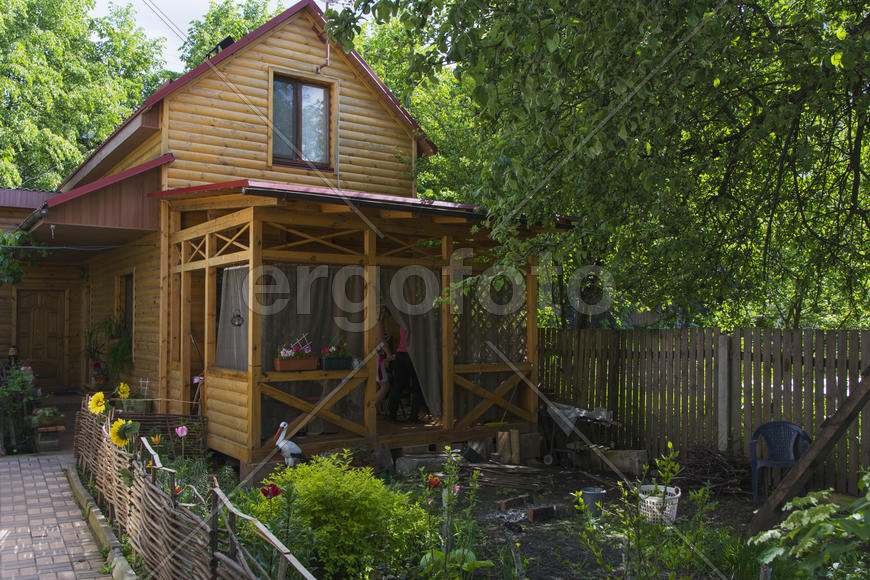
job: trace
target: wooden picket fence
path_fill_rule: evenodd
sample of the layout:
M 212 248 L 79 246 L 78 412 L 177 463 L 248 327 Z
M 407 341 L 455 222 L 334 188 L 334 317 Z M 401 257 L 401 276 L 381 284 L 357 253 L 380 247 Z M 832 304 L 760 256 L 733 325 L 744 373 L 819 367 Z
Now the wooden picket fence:
M 652 458 L 660 454 L 670 440 L 683 454 L 694 446 L 716 447 L 749 457 L 749 443 L 755 428 L 768 421 L 785 420 L 798 424 L 813 436 L 849 393 L 849 385 L 857 384 L 862 370 L 870 363 L 870 331 L 828 331 L 765 329 L 738 329 L 726 335 L 714 328 L 606 330 L 544 329 L 539 330 L 539 376 L 543 390 L 556 401 L 586 408 L 603 407 L 612 410 L 619 425 L 604 430 L 588 429 L 602 443 L 613 443 L 622 448 L 646 448 Z M 845 493 L 857 494 L 860 469 L 870 467 L 870 407 L 862 411 L 824 464 L 813 476 L 812 485 L 816 488 L 831 487 Z

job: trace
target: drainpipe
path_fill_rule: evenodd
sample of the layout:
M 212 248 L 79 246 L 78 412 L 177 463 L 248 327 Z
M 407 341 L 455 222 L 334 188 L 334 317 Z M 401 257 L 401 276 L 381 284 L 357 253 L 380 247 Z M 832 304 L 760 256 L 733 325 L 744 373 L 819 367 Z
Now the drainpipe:
M 43 203 L 41 207 L 28 216 L 16 229 L 16 231 L 28 231 L 42 218 L 47 214 L 47 210 L 48 208 L 47 203 Z

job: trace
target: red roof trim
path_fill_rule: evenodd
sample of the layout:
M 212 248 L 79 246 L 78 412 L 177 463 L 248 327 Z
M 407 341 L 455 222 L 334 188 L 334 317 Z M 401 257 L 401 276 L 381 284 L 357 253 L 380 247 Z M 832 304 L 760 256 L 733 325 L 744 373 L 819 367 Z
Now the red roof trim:
M 217 190 L 252 188 L 291 193 L 311 193 L 334 196 L 338 204 L 344 198 L 397 203 L 413 206 L 457 210 L 463 210 L 474 212 L 483 209 L 477 206 L 436 200 L 428 200 L 380 194 L 375 194 L 345 190 L 251 180 L 236 180 L 230 181 L 159 191 L 148 194 L 149 197 L 171 200 L 173 198 L 189 194 L 202 193 Z
M 47 207 L 51 208 L 96 190 L 110 185 L 173 161 L 175 157 L 170 153 L 117 173 L 63 193 L 54 196 L 46 200 Z
M 64 181 L 61 186 L 68 181 L 95 155 L 101 150 L 128 124 L 143 111 L 149 108 L 224 60 L 275 28 L 304 9 L 309 7 L 320 22 L 322 28 L 325 24 L 323 13 L 313 0 L 302 0 L 263 25 L 251 32 L 211 58 L 186 73 L 174 81 L 165 83 L 152 94 L 99 145 Z M 427 153 L 433 154 L 438 150 L 425 134 L 420 126 L 404 108 L 393 94 L 356 51 L 345 53 L 352 65 L 354 65 L 382 91 L 382 95 L 404 121 L 417 139 L 421 141 Z

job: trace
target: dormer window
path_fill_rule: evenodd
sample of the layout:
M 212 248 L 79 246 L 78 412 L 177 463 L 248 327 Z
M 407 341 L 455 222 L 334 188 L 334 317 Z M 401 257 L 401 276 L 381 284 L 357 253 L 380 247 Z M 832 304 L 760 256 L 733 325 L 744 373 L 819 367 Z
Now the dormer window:
M 330 86 L 310 81 L 275 74 L 273 78 L 272 95 L 272 161 L 276 164 L 325 167 L 330 167 Z

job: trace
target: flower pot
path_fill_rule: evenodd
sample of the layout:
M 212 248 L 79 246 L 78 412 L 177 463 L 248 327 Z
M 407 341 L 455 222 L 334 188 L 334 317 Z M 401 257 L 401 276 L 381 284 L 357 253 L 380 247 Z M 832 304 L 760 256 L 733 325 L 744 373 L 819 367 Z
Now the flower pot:
M 349 356 L 345 357 L 326 357 L 322 358 L 322 363 L 321 368 L 324 370 L 348 370 L 352 368 L 353 359 Z
M 314 370 L 317 368 L 317 358 L 311 357 L 309 358 L 273 358 L 273 365 L 275 372 Z
M 122 407 L 124 411 L 132 413 L 148 413 L 151 409 L 151 401 L 147 399 L 131 399 L 122 399 Z

